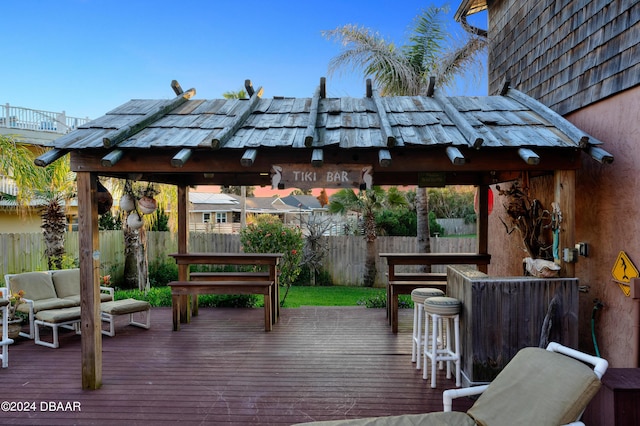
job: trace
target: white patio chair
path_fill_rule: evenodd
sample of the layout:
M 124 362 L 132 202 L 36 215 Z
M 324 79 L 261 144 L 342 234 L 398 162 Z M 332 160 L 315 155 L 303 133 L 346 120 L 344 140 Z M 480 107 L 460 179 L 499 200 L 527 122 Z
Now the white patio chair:
M 8 337 L 8 309 L 9 303 L 8 296 L 6 288 L 0 288 L 0 311 L 2 314 L 2 337 L 0 340 L 0 345 L 2 349 L 0 357 L 2 361 L 2 368 L 8 368 L 8 346 L 14 342 L 13 340 Z

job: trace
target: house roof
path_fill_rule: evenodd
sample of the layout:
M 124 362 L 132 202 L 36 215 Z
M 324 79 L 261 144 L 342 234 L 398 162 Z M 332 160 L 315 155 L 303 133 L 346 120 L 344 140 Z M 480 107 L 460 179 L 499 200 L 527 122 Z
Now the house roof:
M 306 163 L 314 165 L 351 163 L 372 165 L 376 184 L 416 184 L 422 172 L 447 173 L 447 183 L 492 183 L 509 177 L 512 172 L 575 169 L 579 166 L 579 151 L 586 151 L 603 162 L 614 158 L 600 148 L 601 142 L 582 132 L 566 120 L 533 99 L 505 85 L 501 95 L 472 97 L 444 97 L 432 89 L 428 96 L 381 97 L 368 85 L 365 98 L 325 98 L 324 78 L 312 98 L 261 98 L 261 90 L 256 91 L 247 83 L 251 99 L 192 99 L 195 89 L 185 92 L 173 85 L 178 96 L 169 100 L 132 100 L 53 142 L 55 149 L 39 158 L 40 164 L 46 164 L 72 151 L 72 169 L 95 172 L 107 176 L 126 177 L 136 172 L 141 180 L 188 184 L 265 185 L 270 183 L 271 165 L 281 163 Z

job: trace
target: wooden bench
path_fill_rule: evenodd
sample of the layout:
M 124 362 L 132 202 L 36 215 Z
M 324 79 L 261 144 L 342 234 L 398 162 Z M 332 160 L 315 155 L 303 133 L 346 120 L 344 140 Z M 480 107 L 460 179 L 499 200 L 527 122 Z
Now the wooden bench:
M 272 331 L 273 317 L 272 295 L 274 291 L 275 282 L 267 280 L 252 280 L 240 281 L 236 280 L 216 281 L 206 281 L 173 281 L 168 283 L 171 289 L 172 295 L 173 317 L 174 330 L 178 331 L 179 318 L 182 296 L 188 295 L 211 294 L 222 294 L 245 295 L 261 294 L 264 295 L 264 313 L 265 331 Z
M 469 253 L 382 253 L 378 256 L 386 258 L 388 266 L 387 305 L 387 317 L 393 333 L 398 333 L 398 294 L 410 294 L 413 289 L 423 287 L 429 287 L 438 288 L 446 292 L 447 282 L 447 273 L 396 273 L 396 265 L 477 265 L 479 270 L 486 272 L 491 256 L 487 254 Z
M 208 294 L 264 294 L 265 289 L 247 290 L 243 283 L 250 282 L 255 283 L 259 287 L 267 282 L 271 282 L 269 309 L 271 316 L 269 328 L 278 321 L 279 313 L 278 263 L 284 254 L 278 253 L 175 253 L 169 255 L 175 259 L 178 266 L 178 282 L 190 282 L 189 279 L 202 283 L 216 284 L 217 291 L 211 290 Z M 192 313 L 197 316 L 197 303 L 198 293 L 183 292 L 179 295 L 173 297 L 174 331 L 178 331 L 180 322 L 189 322 Z M 262 266 L 267 268 L 268 272 L 188 272 L 188 268 L 195 264 L 211 265 Z M 215 283 L 227 283 L 231 285 L 235 284 L 243 293 L 237 291 L 229 292 L 224 285 Z M 192 296 L 192 304 L 187 302 L 190 295 Z
M 262 272 L 243 272 L 240 271 L 236 272 L 191 272 L 189 277 L 193 280 L 202 281 L 228 281 L 232 280 L 249 281 L 260 281 L 269 280 L 270 275 L 268 271 Z

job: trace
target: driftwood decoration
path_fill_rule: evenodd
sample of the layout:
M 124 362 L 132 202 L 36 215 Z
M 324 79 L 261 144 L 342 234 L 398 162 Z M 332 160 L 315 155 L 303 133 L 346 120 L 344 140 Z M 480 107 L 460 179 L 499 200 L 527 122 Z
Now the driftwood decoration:
M 551 251 L 552 247 L 550 235 L 552 224 L 552 215 L 549 211 L 545 209 L 540 201 L 536 199 L 531 199 L 528 194 L 528 188 L 522 188 L 517 180 L 509 188 L 501 189 L 500 186 L 496 186 L 499 195 L 506 198 L 504 205 L 507 216 L 507 221 L 500 219 L 509 235 L 516 229 L 520 234 L 526 251 L 530 257 L 549 260 L 554 260 Z

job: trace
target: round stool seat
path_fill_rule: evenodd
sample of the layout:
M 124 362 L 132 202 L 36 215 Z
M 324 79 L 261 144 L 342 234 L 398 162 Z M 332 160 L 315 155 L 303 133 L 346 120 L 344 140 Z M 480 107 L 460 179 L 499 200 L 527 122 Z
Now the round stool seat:
M 411 291 L 411 298 L 414 303 L 418 303 L 420 304 L 424 303 L 425 299 L 440 296 L 444 296 L 444 292 L 442 290 L 434 288 L 418 288 Z
M 459 313 L 461 306 L 461 302 L 457 299 L 450 297 L 443 297 L 433 297 L 429 298 L 424 301 L 424 308 L 427 313 L 435 314 L 440 315 L 455 315 Z

